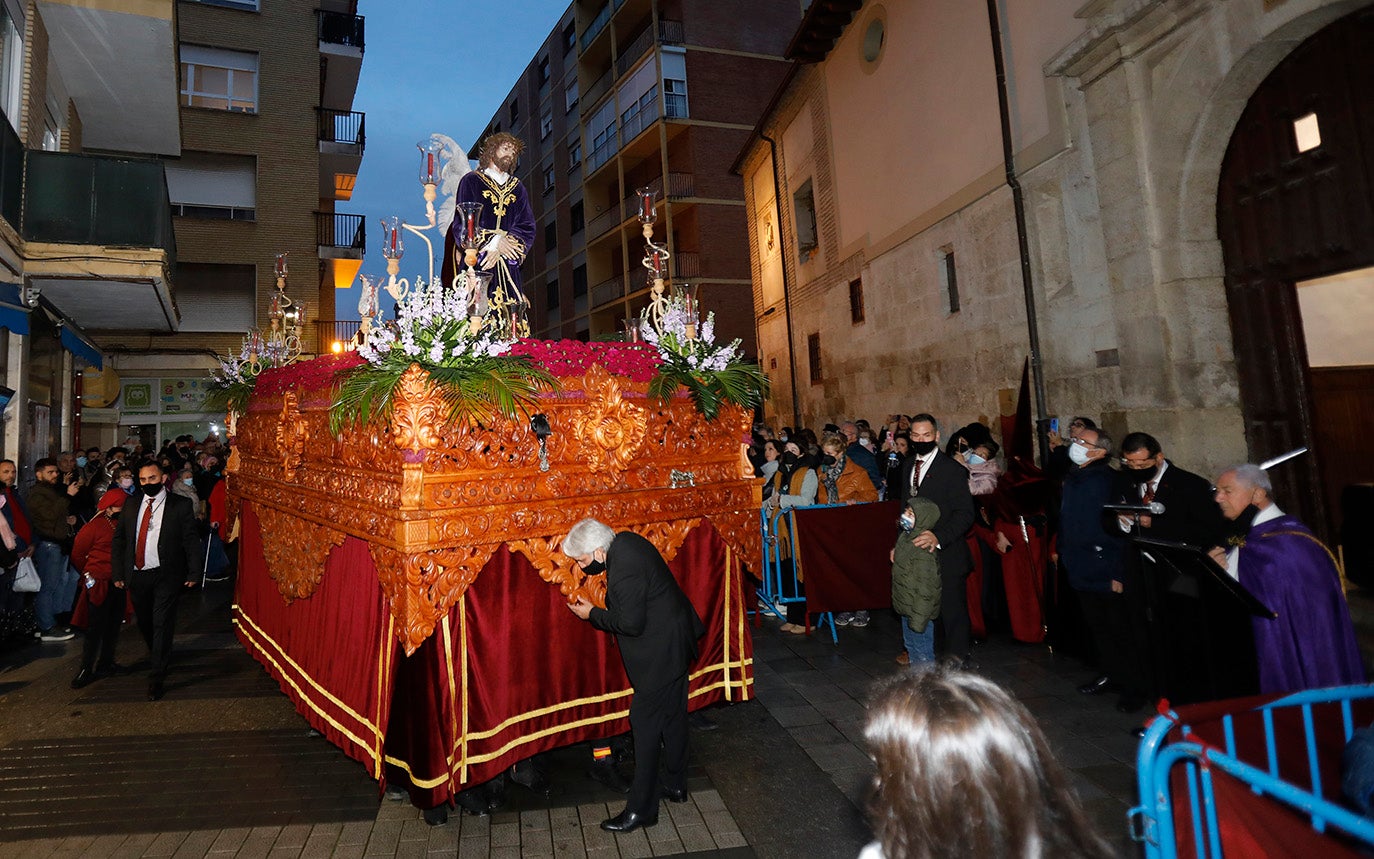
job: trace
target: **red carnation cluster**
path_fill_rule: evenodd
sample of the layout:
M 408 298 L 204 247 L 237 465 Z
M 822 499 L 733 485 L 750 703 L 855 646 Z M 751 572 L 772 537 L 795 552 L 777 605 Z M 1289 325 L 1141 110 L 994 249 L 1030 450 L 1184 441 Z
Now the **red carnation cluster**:
M 332 354 L 278 368 L 264 370 L 257 379 L 254 391 L 256 397 L 267 397 L 279 395 L 289 390 L 311 390 L 324 389 L 332 386 L 337 373 L 365 363 L 355 352 L 348 351 L 336 355 Z
M 566 339 L 557 341 L 530 339 L 522 339 L 513 343 L 507 355 L 528 357 L 535 363 L 544 367 L 555 377 L 582 376 L 594 364 L 599 364 L 610 373 L 639 382 L 647 382 L 653 379 L 662 360 L 657 350 L 648 344 L 631 344 L 620 342 L 584 342 Z

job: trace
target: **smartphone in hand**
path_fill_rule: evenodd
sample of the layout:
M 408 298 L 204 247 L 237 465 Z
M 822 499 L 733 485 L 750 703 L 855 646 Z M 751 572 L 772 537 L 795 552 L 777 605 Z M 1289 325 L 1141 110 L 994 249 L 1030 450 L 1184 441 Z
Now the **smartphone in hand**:
M 1049 432 L 1055 434 L 1059 434 L 1059 419 L 1056 417 L 1049 420 Z

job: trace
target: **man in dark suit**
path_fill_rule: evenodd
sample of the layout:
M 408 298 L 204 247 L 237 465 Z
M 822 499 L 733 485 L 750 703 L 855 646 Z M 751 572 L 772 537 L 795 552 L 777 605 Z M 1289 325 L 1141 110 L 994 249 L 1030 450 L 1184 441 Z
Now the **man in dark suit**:
M 1127 552 L 1123 583 L 1124 593 L 1132 606 L 1130 634 L 1141 668 L 1141 676 L 1151 681 L 1144 695 L 1124 693 L 1117 709 L 1134 713 L 1155 696 L 1200 700 L 1190 664 L 1199 661 L 1197 630 L 1207 626 L 1197 599 L 1174 593 L 1174 574 L 1169 568 L 1161 568 L 1140 552 Z M 1139 521 L 1125 515 L 1118 517 L 1119 530 L 1130 535 L 1193 545 L 1206 551 L 1225 544 L 1227 528 L 1220 508 L 1214 500 L 1210 480 L 1182 469 L 1165 457 L 1158 439 L 1144 432 L 1132 432 L 1123 439 L 1121 464 L 1116 495 L 1120 504 L 1163 504 L 1163 514 L 1139 516 Z M 1155 587 L 1156 598 L 1165 602 L 1152 644 L 1147 623 L 1147 582 Z
M 581 596 L 568 608 L 597 628 L 616 635 L 624 667 L 634 691 L 629 714 L 635 757 L 635 774 L 624 812 L 601 823 L 603 830 L 625 832 L 657 823 L 660 796 L 675 802 L 687 801 L 688 668 L 697 655 L 697 641 L 705 632 L 702 622 L 653 543 L 634 533 L 616 533 L 605 524 L 589 517 L 574 525 L 560 548 L 587 573 L 594 575 L 605 570 L 607 586 L 606 609 L 598 608 Z M 666 775 L 661 795 L 657 785 L 660 743 L 663 747 Z
M 939 507 L 940 517 L 934 528 L 916 535 L 912 541 L 916 546 L 938 554 L 941 583 L 941 623 L 944 629 L 945 653 L 965 663 L 970 661 L 971 640 L 965 580 L 973 568 L 973 561 L 965 538 L 975 518 L 975 508 L 969 488 L 969 473 L 965 467 L 939 450 L 940 433 L 935 418 L 928 414 L 920 414 L 912 418 L 909 432 L 912 455 L 901 467 L 901 501 L 905 504 L 913 495 L 929 499 Z
M 163 684 L 170 659 L 178 599 L 183 589 L 195 586 L 200 576 L 200 543 L 195 524 L 194 508 L 189 500 L 166 490 L 161 466 L 151 463 L 139 468 L 138 479 L 142 492 L 137 503 L 125 504 L 117 522 L 112 545 L 112 585 L 128 589 L 141 632 L 150 650 L 152 667 L 148 692 L 149 700 L 159 700 L 163 694 Z

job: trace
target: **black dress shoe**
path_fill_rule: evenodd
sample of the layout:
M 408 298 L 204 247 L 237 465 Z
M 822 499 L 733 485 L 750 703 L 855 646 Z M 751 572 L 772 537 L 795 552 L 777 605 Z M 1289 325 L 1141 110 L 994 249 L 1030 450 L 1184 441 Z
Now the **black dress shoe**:
M 1097 695 L 1111 690 L 1115 685 L 1107 675 L 1101 675 L 1093 680 L 1076 688 L 1078 692 L 1085 695 Z
M 448 820 L 448 809 L 446 805 L 442 804 L 434 808 L 423 810 L 423 818 L 426 823 L 431 826 L 437 826 L 446 824 Z
M 630 832 L 641 827 L 650 827 L 656 825 L 658 818 L 656 814 L 652 818 L 632 812 L 627 809 L 620 814 L 604 821 L 600 825 L 601 829 L 611 832 Z
M 1123 713 L 1135 713 L 1143 709 L 1148 700 L 1143 697 L 1127 693 L 1120 696 L 1116 705 L 1116 711 Z
M 82 668 L 70 684 L 72 689 L 81 689 L 88 685 L 96 679 L 95 675 L 90 669 Z
M 512 766 L 507 773 L 512 782 L 523 787 L 539 796 L 547 798 L 551 795 L 552 789 L 551 780 L 535 765 L 523 765 L 530 763 L 526 761 Z
M 662 789 L 662 797 L 668 801 L 681 804 L 687 802 L 689 798 L 687 789 L 676 790 L 666 787 Z
M 588 774 L 591 778 L 606 787 L 620 794 L 627 794 L 631 786 L 621 773 L 612 760 L 594 763 L 589 767 Z
M 163 684 L 161 680 L 154 680 L 148 685 L 147 696 L 149 701 L 158 701 L 164 696 L 165 692 Z
M 460 791 L 456 796 L 456 802 L 458 807 L 467 814 L 475 816 L 484 816 L 490 813 L 486 796 L 482 786 Z
M 122 676 L 129 673 L 129 668 L 119 663 L 115 662 L 105 666 L 97 666 L 95 672 L 96 677 L 115 676 Z

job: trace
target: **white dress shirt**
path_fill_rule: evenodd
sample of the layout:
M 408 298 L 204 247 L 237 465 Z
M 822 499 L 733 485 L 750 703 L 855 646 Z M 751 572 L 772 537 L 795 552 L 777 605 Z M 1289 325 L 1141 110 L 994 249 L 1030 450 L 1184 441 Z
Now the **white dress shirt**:
M 1278 518 L 1284 515 L 1283 511 L 1275 504 L 1271 504 L 1270 506 L 1260 511 L 1251 524 L 1251 529 L 1255 526 Z M 1233 546 L 1226 551 L 1227 570 L 1233 579 L 1238 579 L 1238 553 L 1239 547 Z
M 161 566 L 158 545 L 168 493 L 164 487 L 158 494 L 150 498 L 144 495 L 139 506 L 135 523 L 135 563 L 137 559 L 137 545 L 138 535 L 141 530 L 143 518 L 146 514 L 147 507 L 151 505 L 152 511 L 144 551 L 144 565 L 136 569 L 153 569 Z

